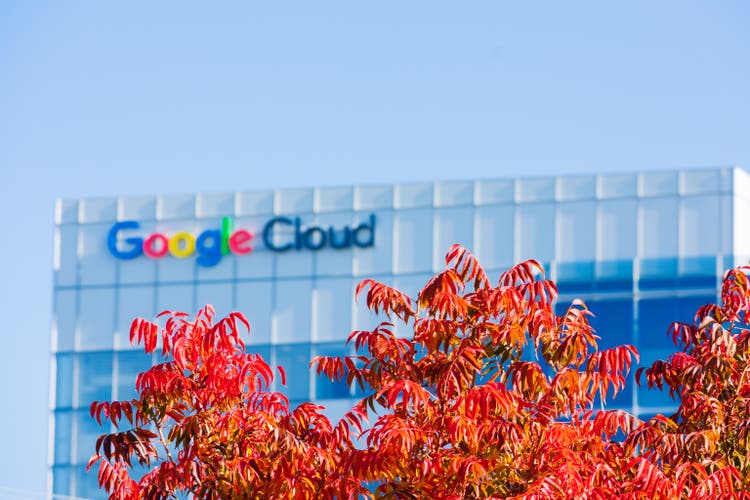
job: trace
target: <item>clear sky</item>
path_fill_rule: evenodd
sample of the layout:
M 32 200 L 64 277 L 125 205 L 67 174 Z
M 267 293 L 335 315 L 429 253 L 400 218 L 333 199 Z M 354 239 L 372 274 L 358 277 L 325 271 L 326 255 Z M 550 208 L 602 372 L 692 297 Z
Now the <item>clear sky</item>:
M 0 1 L 0 311 L 3 322 L 0 352 L 0 499 L 19 496 L 8 488 L 40 493 L 44 488 L 47 448 L 49 334 L 51 318 L 53 207 L 55 198 L 484 177 L 657 169 L 689 166 L 750 165 L 750 3 L 746 1 L 624 1 L 618 2 L 381 0 L 377 1 L 108 2 Z

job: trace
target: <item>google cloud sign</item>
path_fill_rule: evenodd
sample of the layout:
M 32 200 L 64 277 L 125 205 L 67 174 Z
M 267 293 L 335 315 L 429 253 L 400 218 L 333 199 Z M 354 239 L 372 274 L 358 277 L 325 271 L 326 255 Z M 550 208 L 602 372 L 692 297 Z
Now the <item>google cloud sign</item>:
M 140 223 L 132 220 L 118 222 L 113 225 L 107 234 L 107 248 L 114 257 L 124 260 L 134 259 L 143 256 L 153 259 L 160 259 L 169 255 L 173 257 L 183 259 L 195 256 L 197 264 L 204 267 L 213 267 L 226 255 L 247 255 L 253 251 L 253 241 L 257 235 L 246 229 L 235 229 L 231 218 L 223 217 L 220 228 L 206 230 L 197 235 L 184 231 L 169 235 L 157 232 L 143 235 L 140 231 Z M 343 249 L 356 247 L 365 248 L 374 246 L 376 218 L 372 213 L 367 221 L 355 226 L 336 227 L 303 226 L 301 218 L 281 216 L 270 219 L 262 228 L 262 241 L 266 248 L 273 252 L 281 253 L 291 251 L 318 251 L 326 248 Z

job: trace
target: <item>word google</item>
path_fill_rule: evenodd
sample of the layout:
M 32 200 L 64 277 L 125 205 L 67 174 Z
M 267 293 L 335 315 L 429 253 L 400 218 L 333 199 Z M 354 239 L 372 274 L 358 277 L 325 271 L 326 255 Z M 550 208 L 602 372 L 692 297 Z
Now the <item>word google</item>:
M 154 259 L 159 259 L 169 255 L 178 258 L 187 258 L 197 254 L 196 263 L 207 268 L 216 265 L 225 254 L 245 255 L 254 251 L 250 243 L 256 235 L 245 229 L 234 229 L 232 218 L 223 217 L 220 229 L 206 230 L 197 235 L 184 231 L 169 236 L 162 233 L 154 233 L 144 236 L 129 236 L 124 232 L 140 230 L 140 223 L 136 221 L 123 221 L 115 223 L 108 232 L 107 239 L 108 251 L 116 258 L 126 260 L 137 258 L 142 255 Z M 376 217 L 371 213 L 368 222 L 362 223 L 355 227 L 345 227 L 337 229 L 332 226 L 326 228 L 318 226 L 303 226 L 300 218 L 276 217 L 268 221 L 263 228 L 262 237 L 265 247 L 274 252 L 282 252 L 307 249 L 316 251 L 328 247 L 336 249 L 355 247 L 365 248 L 374 246 Z

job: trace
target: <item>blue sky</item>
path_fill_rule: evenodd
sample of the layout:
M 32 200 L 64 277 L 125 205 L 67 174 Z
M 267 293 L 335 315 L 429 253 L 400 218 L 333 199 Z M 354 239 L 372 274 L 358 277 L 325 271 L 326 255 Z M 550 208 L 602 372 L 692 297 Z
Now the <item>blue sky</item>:
M 47 455 L 49 333 L 51 312 L 53 208 L 55 198 L 485 177 L 729 165 L 750 166 L 750 4 L 743 1 L 691 2 L 416 1 L 218 2 L 27 2 L 19 0 L 0 3 L 0 284 L 0 312 L 4 321 L 0 354 L 0 498 L 12 497 L 8 488 L 42 492 Z

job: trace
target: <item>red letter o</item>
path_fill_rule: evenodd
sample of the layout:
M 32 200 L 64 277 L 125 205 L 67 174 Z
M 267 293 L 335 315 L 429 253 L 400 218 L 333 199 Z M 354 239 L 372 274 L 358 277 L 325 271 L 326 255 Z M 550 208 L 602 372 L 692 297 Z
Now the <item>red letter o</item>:
M 146 255 L 151 258 L 157 259 L 165 256 L 169 250 L 168 245 L 168 239 L 164 234 L 154 233 L 145 239 L 143 246 L 143 250 Z

